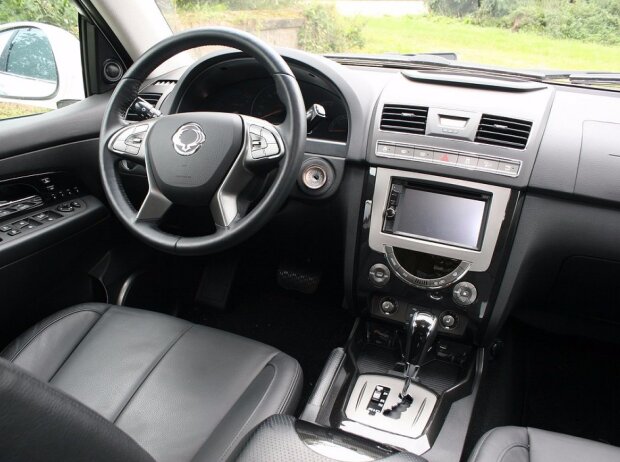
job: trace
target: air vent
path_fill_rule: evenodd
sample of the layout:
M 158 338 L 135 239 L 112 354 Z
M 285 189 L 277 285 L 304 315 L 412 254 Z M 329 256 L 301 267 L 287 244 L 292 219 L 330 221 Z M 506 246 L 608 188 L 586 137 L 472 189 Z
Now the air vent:
M 481 143 L 517 149 L 524 149 L 528 140 L 532 126 L 532 122 L 485 114 L 482 117 L 476 135 L 475 141 Z
M 176 81 L 174 80 L 159 80 L 155 82 L 154 85 L 164 85 L 169 86 L 167 85 L 172 85 L 176 84 Z
M 138 96 L 143 99 L 149 103 L 155 108 L 158 102 L 161 97 L 161 94 L 155 93 L 143 93 Z M 128 121 L 137 121 L 142 120 L 138 116 L 133 109 L 134 102 L 132 104 L 127 112 L 125 119 Z
M 428 108 L 423 107 L 392 105 L 384 105 L 380 127 L 381 130 L 409 133 L 424 134 L 426 129 L 426 124 L 428 113 Z

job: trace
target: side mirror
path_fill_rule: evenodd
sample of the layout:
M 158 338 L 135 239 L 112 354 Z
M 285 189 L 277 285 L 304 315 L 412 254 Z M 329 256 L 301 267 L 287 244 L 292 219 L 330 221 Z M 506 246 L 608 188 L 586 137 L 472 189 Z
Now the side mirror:
M 48 99 L 54 96 L 58 88 L 58 71 L 54 54 L 49 38 L 44 31 L 36 27 L 28 26 L 20 26 L 0 32 L 0 98 L 32 100 Z

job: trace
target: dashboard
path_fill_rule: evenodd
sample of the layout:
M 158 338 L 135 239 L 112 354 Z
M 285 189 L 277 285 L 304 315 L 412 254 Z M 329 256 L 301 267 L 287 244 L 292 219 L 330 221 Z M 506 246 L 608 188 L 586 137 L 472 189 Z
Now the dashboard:
M 345 290 L 348 303 L 386 322 L 404 322 L 413 306 L 427 308 L 446 321 L 442 333 L 479 342 L 494 336 L 513 306 L 526 301 L 532 307 L 547 310 L 548 293 L 578 283 L 581 277 L 564 269 L 567 258 L 577 258 L 583 270 L 599 274 L 599 259 L 620 261 L 620 250 L 612 240 L 620 231 L 619 155 L 615 152 L 620 123 L 619 96 L 612 92 L 489 77 L 347 65 L 296 50 L 280 50 L 297 78 L 307 107 L 322 104 L 328 116 L 307 135 L 306 156 L 293 197 L 310 202 L 334 197 L 341 211 L 345 236 Z M 270 77 L 253 61 L 235 52 L 217 52 L 187 68 L 158 78 L 178 82 L 157 103 L 165 111 L 219 111 L 247 114 L 280 124 L 285 115 Z M 610 290 L 603 286 L 589 295 L 604 304 Z M 579 310 L 579 304 L 561 297 L 563 310 Z M 605 265 L 605 272 L 620 275 L 620 263 Z M 321 184 L 316 190 L 302 187 L 304 177 Z M 147 93 L 156 90 L 158 81 L 151 81 L 141 90 Z

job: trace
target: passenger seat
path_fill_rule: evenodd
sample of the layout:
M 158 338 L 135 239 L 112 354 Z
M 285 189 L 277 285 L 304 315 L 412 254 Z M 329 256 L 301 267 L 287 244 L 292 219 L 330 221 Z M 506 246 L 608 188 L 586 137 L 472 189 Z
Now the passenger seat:
M 602 443 L 553 432 L 532 428 L 507 426 L 493 429 L 488 432 L 480 439 L 470 457 L 468 462 L 582 462 L 586 461 L 607 462 L 620 462 L 620 448 Z

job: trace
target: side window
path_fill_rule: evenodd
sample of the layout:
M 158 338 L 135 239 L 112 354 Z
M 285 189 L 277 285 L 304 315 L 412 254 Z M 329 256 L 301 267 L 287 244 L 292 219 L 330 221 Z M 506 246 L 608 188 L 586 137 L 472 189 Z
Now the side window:
M 2 4 L 4 0 L 0 0 L 0 119 L 30 115 L 52 110 L 82 99 L 84 95 L 79 40 L 77 34 L 77 12 L 71 1 L 65 0 L 48 0 L 45 6 L 51 9 L 58 8 L 55 12 L 46 11 L 42 12 L 32 8 L 17 8 L 24 2 L 13 2 L 13 8 L 3 9 Z

